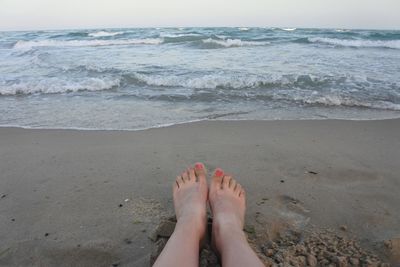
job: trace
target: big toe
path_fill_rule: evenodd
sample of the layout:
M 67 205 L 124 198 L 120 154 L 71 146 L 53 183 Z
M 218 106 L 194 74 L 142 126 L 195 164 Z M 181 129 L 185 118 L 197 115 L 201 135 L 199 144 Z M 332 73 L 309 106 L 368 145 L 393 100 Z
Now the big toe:
M 214 172 L 213 176 L 211 180 L 211 187 L 217 189 L 217 188 L 221 188 L 222 183 L 224 175 L 224 171 L 220 168 L 217 168 Z
M 195 166 L 194 170 L 197 178 L 200 183 L 205 183 L 206 185 L 206 178 L 207 172 L 205 167 L 203 163 L 198 162 L 198 163 L 195 164 Z

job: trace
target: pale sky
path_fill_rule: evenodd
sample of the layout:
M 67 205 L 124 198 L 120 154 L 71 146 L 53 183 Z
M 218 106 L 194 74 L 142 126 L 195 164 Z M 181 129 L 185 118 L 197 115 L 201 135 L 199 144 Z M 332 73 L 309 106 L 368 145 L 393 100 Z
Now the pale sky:
M 0 0 L 0 30 L 64 29 L 91 28 L 146 27 L 177 27 L 200 26 L 239 26 L 286 27 L 349 28 L 390 29 L 400 29 L 400 0 L 229 0 L 89 0 Z

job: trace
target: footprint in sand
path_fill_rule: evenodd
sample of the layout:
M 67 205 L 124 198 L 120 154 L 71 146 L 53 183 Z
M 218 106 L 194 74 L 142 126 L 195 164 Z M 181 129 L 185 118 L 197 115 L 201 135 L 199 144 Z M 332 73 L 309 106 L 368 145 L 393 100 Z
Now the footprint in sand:
M 298 229 L 305 227 L 308 223 L 310 219 L 308 215 L 311 212 L 304 205 L 301 201 L 297 199 L 287 195 L 281 195 L 277 197 L 276 202 L 278 211 L 282 217 L 288 221 L 294 227 Z
M 309 213 L 311 211 L 304 207 L 304 204 L 299 200 L 290 196 L 286 195 L 282 195 L 278 196 L 278 201 L 281 205 L 282 204 L 289 210 L 296 213 L 302 214 L 304 215 Z

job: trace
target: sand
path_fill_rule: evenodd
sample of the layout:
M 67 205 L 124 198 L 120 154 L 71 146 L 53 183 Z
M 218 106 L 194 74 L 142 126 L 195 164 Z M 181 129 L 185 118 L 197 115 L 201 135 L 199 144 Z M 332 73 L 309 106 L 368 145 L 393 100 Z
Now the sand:
M 328 235 L 327 250 L 336 237 L 344 238 L 381 262 L 391 262 L 394 267 L 399 262 L 400 214 L 400 120 L 362 121 L 325 120 L 321 121 L 215 121 L 194 123 L 141 131 L 86 131 L 64 130 L 33 130 L 14 128 L 0 128 L 0 266 L 148 266 L 154 243 L 149 237 L 163 218 L 173 215 L 171 196 L 171 184 L 178 173 L 190 164 L 200 160 L 211 170 L 218 166 L 233 174 L 248 191 L 247 232 L 254 247 L 266 256 L 274 248 L 276 253 L 290 253 L 293 246 L 316 242 L 314 236 Z M 289 232 L 303 238 L 294 241 L 286 238 Z

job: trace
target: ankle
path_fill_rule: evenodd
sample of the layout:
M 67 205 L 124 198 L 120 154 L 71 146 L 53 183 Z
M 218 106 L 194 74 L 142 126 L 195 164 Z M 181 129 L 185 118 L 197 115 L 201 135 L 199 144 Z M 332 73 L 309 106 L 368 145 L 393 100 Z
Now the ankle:
M 213 228 L 215 227 L 217 231 L 223 233 L 232 231 L 233 232 L 243 233 L 243 221 L 234 214 L 230 213 L 221 213 L 213 217 Z
M 224 250 L 223 248 L 229 245 L 230 242 L 234 242 L 243 241 L 247 242 L 247 240 L 243 230 L 241 224 L 233 220 L 215 219 L 214 217 L 213 224 L 213 231 L 212 235 L 217 249 L 220 253 Z
M 181 216 L 183 217 L 179 218 L 176 224 L 174 232 L 179 232 L 184 233 L 188 235 L 197 239 L 201 239 L 204 235 L 206 230 L 206 218 L 196 217 L 190 216 L 184 217 L 186 216 Z

